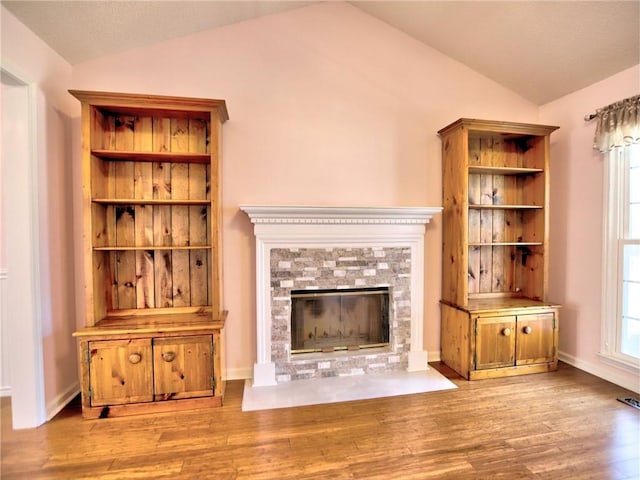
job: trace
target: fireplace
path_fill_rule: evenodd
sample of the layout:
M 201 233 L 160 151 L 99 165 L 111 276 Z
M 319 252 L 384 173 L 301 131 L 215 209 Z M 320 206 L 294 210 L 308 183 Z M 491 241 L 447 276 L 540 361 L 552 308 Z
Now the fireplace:
M 253 386 L 263 386 L 307 378 L 353 375 L 399 370 L 418 371 L 427 369 L 427 355 L 423 348 L 424 236 L 426 223 L 441 209 L 426 207 L 394 208 L 242 206 L 254 225 L 256 240 L 256 363 L 254 367 Z M 340 311 L 339 302 L 343 303 L 342 318 L 324 318 L 327 310 Z M 357 314 L 367 319 L 354 320 L 350 327 L 344 327 L 344 316 Z M 377 322 L 377 327 L 370 326 L 370 318 L 376 310 L 384 310 Z M 306 310 L 309 318 L 309 326 L 303 321 L 300 327 L 291 321 L 304 316 Z M 316 301 L 325 296 L 326 302 Z
M 372 288 L 327 289 L 319 290 L 291 290 L 291 355 L 322 352 L 326 353 L 344 350 L 356 351 L 362 349 L 384 347 L 389 346 L 389 287 Z

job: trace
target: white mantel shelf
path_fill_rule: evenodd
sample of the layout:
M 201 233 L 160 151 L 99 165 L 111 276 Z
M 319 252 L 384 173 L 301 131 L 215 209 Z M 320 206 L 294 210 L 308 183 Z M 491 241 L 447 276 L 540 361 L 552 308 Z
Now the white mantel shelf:
M 442 207 L 358 207 L 306 206 L 278 206 L 256 205 L 243 205 L 239 208 L 246 213 L 254 224 L 363 224 L 427 224 L 435 214 L 442 212 Z

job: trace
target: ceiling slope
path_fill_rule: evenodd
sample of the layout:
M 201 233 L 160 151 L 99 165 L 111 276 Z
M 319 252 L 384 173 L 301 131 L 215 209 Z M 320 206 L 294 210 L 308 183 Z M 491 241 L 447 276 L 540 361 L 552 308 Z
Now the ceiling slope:
M 640 0 L 606 1 L 563 0 L 559 1 L 425 1 L 351 1 L 351 5 L 475 70 L 537 104 L 544 104 L 640 63 Z M 1 3 L 64 58 L 72 64 L 181 36 L 316 3 L 300 1 L 8 1 Z

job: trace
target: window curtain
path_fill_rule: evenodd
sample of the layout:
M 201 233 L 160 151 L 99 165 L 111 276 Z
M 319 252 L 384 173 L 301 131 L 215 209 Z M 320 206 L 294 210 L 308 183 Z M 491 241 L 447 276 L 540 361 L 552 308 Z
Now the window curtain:
M 597 110 L 596 112 L 597 124 L 594 139 L 594 148 L 602 152 L 606 152 L 614 148 L 636 143 L 640 143 L 640 94 L 623 100 Z

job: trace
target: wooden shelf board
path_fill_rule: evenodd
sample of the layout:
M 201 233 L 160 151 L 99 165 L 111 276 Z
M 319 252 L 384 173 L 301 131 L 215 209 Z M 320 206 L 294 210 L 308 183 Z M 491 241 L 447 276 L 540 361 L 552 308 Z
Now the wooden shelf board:
M 544 207 L 540 205 L 505 205 L 483 204 L 469 204 L 469 208 L 474 209 L 483 209 L 506 210 L 528 210 L 543 209 Z
M 544 244 L 541 242 L 469 242 L 468 245 L 469 247 L 486 246 L 540 246 Z
M 560 127 L 546 125 L 484 120 L 465 118 L 461 118 L 438 131 L 438 134 L 441 136 L 452 131 L 463 127 L 467 129 L 469 136 L 483 136 L 492 135 L 512 139 L 549 135 Z
M 511 167 L 504 167 L 488 166 L 474 165 L 469 167 L 469 173 L 481 174 L 504 175 L 529 175 L 536 174 L 544 172 L 544 170 L 539 168 Z
M 104 198 L 96 198 L 92 199 L 93 203 L 109 205 L 177 205 L 184 206 L 211 205 L 211 199 L 126 199 Z
M 178 333 L 223 328 L 227 315 L 226 311 L 216 314 L 210 311 L 204 311 L 184 313 L 157 313 L 158 309 L 150 314 L 140 309 L 140 314 L 128 315 L 118 315 L 108 316 L 99 321 L 95 326 L 83 328 L 73 333 L 73 336 L 79 337 L 84 336 L 134 334 Z
M 206 120 L 210 119 L 212 112 L 218 111 L 221 123 L 229 119 L 225 101 L 218 99 L 206 99 L 200 98 L 123 93 L 90 91 L 82 90 L 69 90 L 69 93 L 79 100 L 105 112 L 110 112 L 116 115 L 126 113 L 134 115 L 165 116 L 170 116 L 201 119 Z
M 105 160 L 126 161 L 142 161 L 172 163 L 182 163 L 186 162 L 207 164 L 211 162 L 211 153 L 171 152 L 148 152 L 125 150 L 91 149 L 92 155 Z
M 445 301 L 441 302 L 454 307 L 469 312 L 475 312 L 479 313 L 499 310 L 520 309 L 557 308 L 558 304 L 524 297 L 508 296 L 490 296 L 488 297 L 483 297 L 469 298 L 468 302 L 466 306 L 458 306 Z
M 210 245 L 192 245 L 188 246 L 99 246 L 93 247 L 93 251 L 151 251 L 174 250 L 203 250 L 210 249 L 213 247 Z

